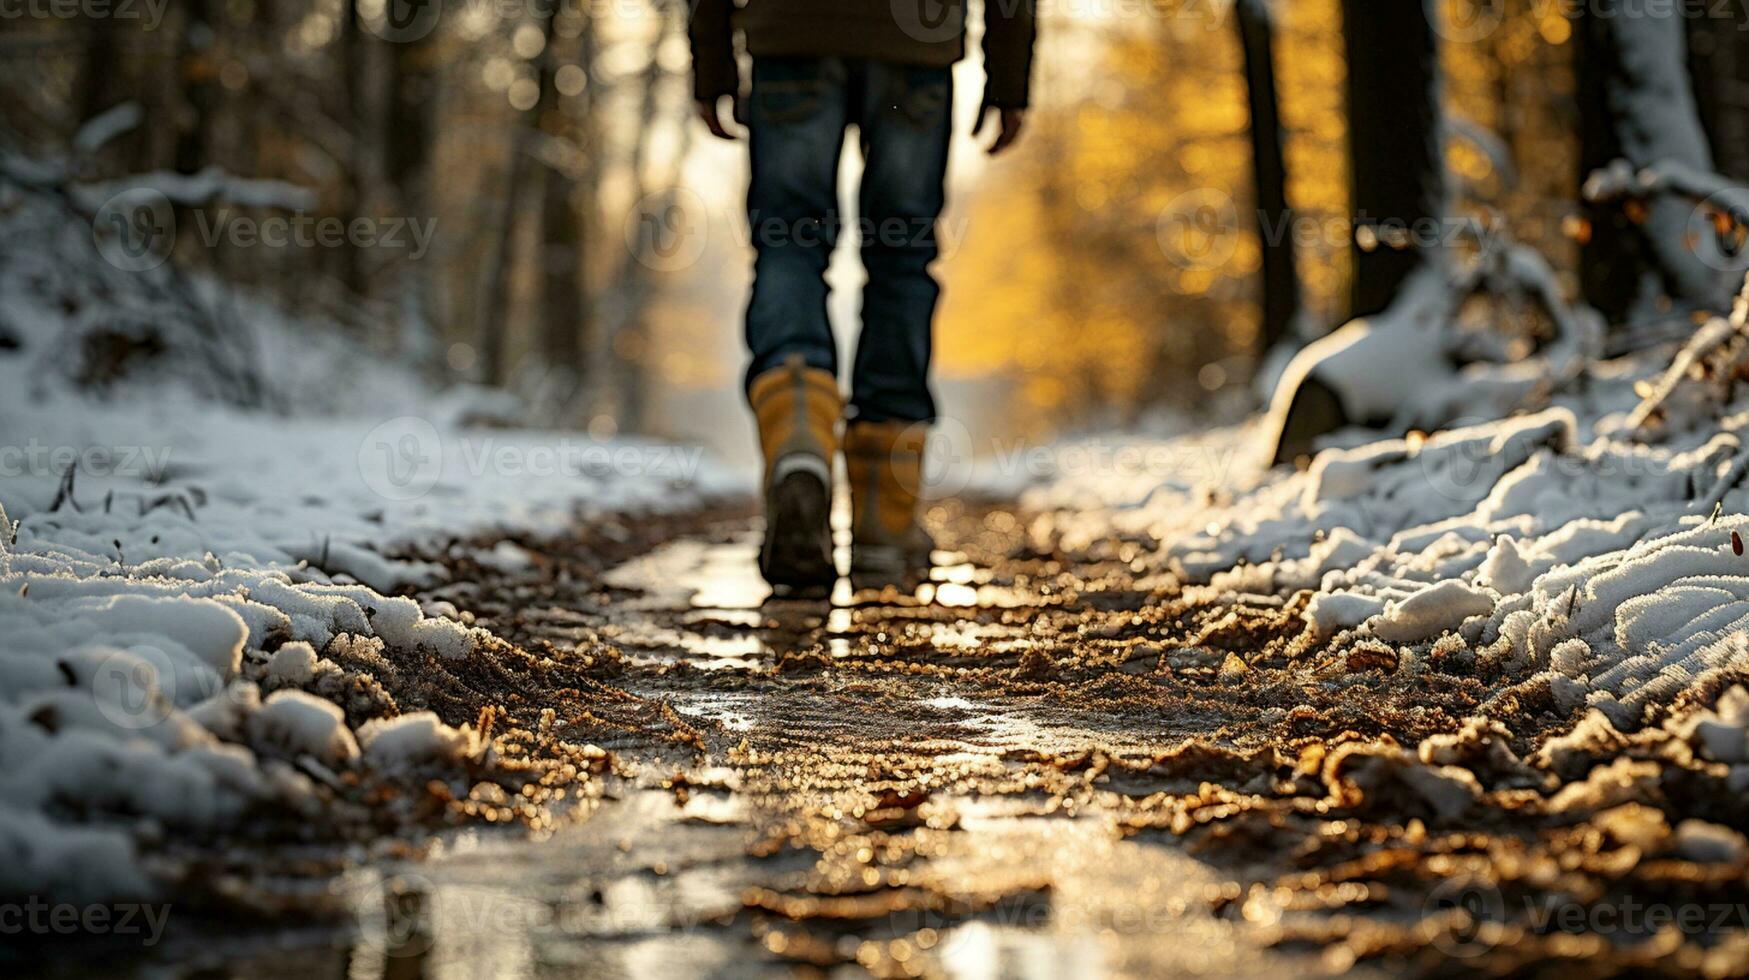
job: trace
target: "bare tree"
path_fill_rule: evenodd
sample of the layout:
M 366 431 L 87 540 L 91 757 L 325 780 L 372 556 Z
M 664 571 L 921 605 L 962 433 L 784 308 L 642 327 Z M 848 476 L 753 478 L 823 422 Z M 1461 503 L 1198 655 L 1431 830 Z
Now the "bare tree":
M 1351 167 L 1350 195 L 1356 218 L 1350 316 L 1374 315 L 1388 307 L 1410 275 L 1429 260 L 1428 249 L 1417 247 L 1411 233 L 1418 223 L 1438 221 L 1446 198 L 1440 106 L 1440 77 L 1432 0 L 1342 0 L 1343 24 L 1348 69 L 1346 86 Z
M 394 189 L 402 216 L 415 219 L 435 214 L 429 171 L 437 111 L 439 74 L 437 68 L 435 30 L 413 40 L 383 42 L 387 48 L 386 94 L 382 124 L 384 178 Z M 430 280 L 421 262 L 407 261 L 400 268 L 401 347 L 420 357 L 433 336 Z M 422 0 L 433 4 L 442 0 Z
M 1719 173 L 1737 182 L 1749 184 L 1749 11 L 1738 5 L 1724 5 L 1711 11 L 1709 16 L 1688 18 L 1689 65 L 1698 109 Z
M 118 42 L 116 22 L 109 18 L 87 18 L 84 28 L 84 49 L 76 85 L 76 97 L 79 101 L 77 121 L 83 124 L 126 99 L 121 58 L 121 46 Z
M 557 88 L 556 58 L 550 56 L 542 66 L 539 126 L 542 137 L 552 143 L 543 182 L 542 227 L 540 239 L 541 299 L 541 349 L 558 377 L 561 413 L 568 411 L 591 380 L 585 352 L 589 349 L 594 320 L 586 278 L 586 245 L 596 204 L 594 155 L 570 152 L 576 148 L 595 146 L 594 87 L 587 83 L 574 99 L 566 100 Z M 587 7 L 583 7 L 578 62 L 585 72 L 593 63 L 595 23 Z M 588 169 L 580 175 L 575 172 L 580 165 Z
M 1581 95 L 1580 180 L 1621 160 L 1633 168 L 1672 164 L 1702 173 L 1713 171 L 1712 154 L 1700 120 L 1687 71 L 1685 24 L 1679 7 L 1658 9 L 1654 6 L 1611 11 L 1606 17 L 1588 11 L 1580 17 L 1577 81 Z M 1581 249 L 1580 274 L 1585 299 L 1613 324 L 1652 320 L 1678 307 L 1724 308 L 1730 289 L 1692 253 L 1688 229 L 1694 205 L 1677 197 L 1662 197 L 1626 208 L 1613 201 L 1586 203 L 1588 233 Z
M 351 218 L 365 217 L 372 198 L 373 179 L 380 170 L 382 127 L 371 110 L 374 103 L 371 87 L 372 50 L 361 23 L 357 0 L 343 0 L 341 7 L 339 54 L 342 79 L 343 114 L 349 138 L 346 165 L 346 208 Z M 369 296 L 373 290 L 363 249 L 349 247 L 344 250 L 341 277 L 350 291 L 359 296 Z
M 679 208 L 677 172 L 652 180 L 650 157 L 652 138 L 659 130 L 660 118 L 659 87 L 665 73 L 656 52 L 663 34 L 673 26 L 671 15 L 678 9 L 663 0 L 653 0 L 664 26 L 652 40 L 648 59 L 639 78 L 636 138 L 627 165 L 633 180 L 637 235 L 629 244 L 614 280 L 619 317 L 614 330 L 613 352 L 617 363 L 617 417 L 623 429 L 639 429 L 647 422 L 649 399 L 648 385 L 650 372 L 648 311 L 655 292 L 650 258 L 662 246 L 657 240 L 660 227 L 671 226 Z M 677 158 L 684 159 L 691 128 L 682 126 L 682 145 Z
M 1286 178 L 1273 59 L 1273 22 L 1268 0 L 1237 0 L 1236 17 L 1243 53 L 1251 124 L 1249 130 L 1252 147 L 1254 197 L 1262 251 L 1262 308 L 1257 350 L 1260 357 L 1287 337 L 1300 313 L 1300 295 L 1291 229 L 1292 217 L 1285 190 Z
M 176 127 L 174 166 L 181 173 L 195 173 L 208 162 L 211 149 L 211 135 L 218 92 L 216 60 L 214 56 L 219 26 L 208 0 L 185 0 L 178 40 L 177 76 L 183 105 Z
M 533 175 L 533 141 L 546 114 L 557 112 L 553 90 L 554 53 L 558 22 L 555 3 L 539 6 L 535 20 L 542 30 L 543 46 L 538 57 L 536 99 L 515 117 L 508 137 L 509 155 L 501 193 L 501 205 L 496 224 L 496 245 L 476 321 L 482 381 L 500 386 L 509 380 L 508 358 L 510 286 L 516 261 L 515 239 L 523 206 L 522 191 Z

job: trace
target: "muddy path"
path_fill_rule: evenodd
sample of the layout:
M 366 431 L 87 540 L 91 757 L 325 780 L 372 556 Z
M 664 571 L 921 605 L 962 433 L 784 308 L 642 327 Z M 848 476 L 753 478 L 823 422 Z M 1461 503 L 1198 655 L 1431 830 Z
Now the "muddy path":
M 1258 711 L 1247 699 L 1193 694 L 1189 687 L 1228 688 L 1232 670 L 1223 656 L 1168 656 L 1148 639 L 1187 629 L 1160 604 L 1168 585 L 1139 579 L 1119 557 L 1072 564 L 1027 552 L 1019 516 L 988 507 L 938 513 L 944 548 L 931 582 L 910 594 L 839 589 L 829 602 L 773 601 L 753 570 L 758 526 L 746 516 L 720 515 L 599 575 L 565 573 L 563 551 L 542 555 L 543 569 L 518 581 L 469 581 L 441 594 L 513 644 L 558 653 L 611 649 L 613 685 L 672 714 L 668 724 L 603 743 L 638 771 L 581 825 L 537 845 L 448 856 L 418 868 L 424 888 L 440 895 L 479 890 L 472 905 L 528 901 L 527 874 L 538 869 L 550 909 L 519 941 L 538 955 L 603 957 L 631 974 L 654 968 L 762 975 L 777 967 L 865 969 L 881 975 L 1010 973 L 1056 976 L 1172 971 L 1251 975 L 1270 968 L 1315 969 L 1317 950 L 1273 948 L 1236 909 L 1253 876 L 1214 866 L 1142 822 L 1148 798 L 1182 781 L 1140 770 L 1113 792 L 1106 757 L 1151 760 L 1196 737 L 1225 738 L 1255 728 Z M 1287 612 L 1241 608 L 1218 631 L 1230 647 L 1264 646 Z M 441 953 L 451 930 L 434 921 L 438 962 L 478 961 L 479 956 Z M 489 944 L 495 961 L 518 942 Z
M 413 943 L 390 943 L 383 970 L 476 971 L 509 963 L 565 974 L 588 962 L 605 974 L 768 975 L 772 970 L 949 976 L 1256 975 L 1265 970 L 1431 975 L 1636 971 L 1727 974 L 1742 965 L 1746 863 L 1696 864 L 1669 852 L 1681 816 L 1729 808 L 1695 786 L 1652 799 L 1600 790 L 1595 806 L 1554 813 L 1542 801 L 1623 745 L 1574 746 L 1562 777 L 1524 763 L 1537 736 L 1562 725 L 1542 696 L 1453 649 L 1408 674 L 1389 649 L 1322 649 L 1307 635 L 1294 601 L 1209 595 L 1147 571 L 1143 542 L 1103 541 L 1092 552 L 1058 553 L 1008 507 L 939 508 L 931 517 L 943 547 L 931 582 L 913 593 L 836 591 L 829 602 L 772 602 L 753 569 L 758 525 L 748 514 L 715 513 L 603 564 L 600 547 L 534 546 L 535 564 L 520 575 L 465 574 L 441 594 L 510 642 L 561 661 L 582 657 L 636 708 L 602 738 L 622 772 L 580 822 L 534 841 L 477 838 L 407 870 L 426 903 Z M 1705 927 L 1630 919 L 1635 901 L 1705 910 Z
M 1128 976 L 1346 972 L 1421 975 L 1658 972 L 1728 976 L 1749 966 L 1749 853 L 1693 859 L 1674 829 L 1685 816 L 1742 822 L 1721 772 L 1670 761 L 1665 743 L 1577 740 L 1555 761 L 1530 762 L 1536 740 L 1563 725 L 1539 693 L 1452 649 L 1407 673 L 1389 649 L 1324 649 L 1307 636 L 1294 600 L 1209 595 L 1147 570 L 1146 542 L 1104 541 L 1091 552 L 1059 553 L 1010 508 L 967 505 L 931 514 L 942 545 L 932 581 L 910 594 L 840 590 L 827 602 L 770 601 L 754 570 L 757 521 L 735 508 L 664 523 L 590 528 L 571 541 L 517 542 L 515 562 L 452 558 L 453 581 L 423 598 L 452 603 L 506 643 L 495 667 L 432 687 L 490 697 L 503 723 L 589 742 L 590 788 L 510 833 L 472 827 L 399 859 L 379 849 L 353 878 L 348 928 L 207 953 L 210 964 L 251 976 L 285 971 L 288 942 L 304 976 L 649 975 Z M 1649 767 L 1656 793 L 1584 776 L 1610 759 Z M 1648 907 L 1703 910 L 1686 926 L 1646 918 Z M 434 693 L 425 705 L 456 716 L 473 704 Z M 479 799 L 484 814 L 519 812 L 516 801 Z

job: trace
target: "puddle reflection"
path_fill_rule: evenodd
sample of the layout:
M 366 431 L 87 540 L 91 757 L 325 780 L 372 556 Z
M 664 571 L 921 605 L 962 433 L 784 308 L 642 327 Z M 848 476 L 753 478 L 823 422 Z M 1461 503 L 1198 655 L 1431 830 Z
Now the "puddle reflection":
M 967 610 L 1016 604 L 1010 591 L 991 585 L 991 573 L 957 552 L 938 551 L 929 578 L 908 591 L 895 586 L 857 588 L 848 578 L 839 580 L 828 600 L 775 598 L 756 570 L 757 535 L 749 534 L 727 542 L 678 540 L 611 570 L 604 579 L 611 586 L 638 594 L 615 605 L 601 633 L 634 652 L 633 663 L 664 664 L 684 661 L 705 669 L 761 669 L 788 655 L 819 648 L 836 660 L 863 653 L 870 626 L 878 643 L 900 634 L 944 648 L 966 651 L 1003 644 L 1003 633 L 962 615 L 935 622 L 928 610 Z M 840 533 L 837 549 L 841 566 L 848 563 L 848 536 Z M 651 612 L 674 614 L 651 618 Z

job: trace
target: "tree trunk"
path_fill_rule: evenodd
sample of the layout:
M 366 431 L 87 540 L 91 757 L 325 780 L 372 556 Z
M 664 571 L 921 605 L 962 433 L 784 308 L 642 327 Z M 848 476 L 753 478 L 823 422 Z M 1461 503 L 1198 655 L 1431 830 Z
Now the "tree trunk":
M 1709 173 L 1715 168 L 1687 75 L 1685 25 L 1680 6 L 1655 13 L 1649 8 L 1615 11 L 1609 16 L 1581 15 L 1577 81 L 1581 95 L 1580 178 L 1620 158 L 1637 168 L 1668 161 Z M 1589 230 L 1581 251 L 1581 282 L 1586 301 L 1601 312 L 1609 323 L 1633 323 L 1660 318 L 1679 306 L 1718 309 L 1729 300 L 1729 290 L 1719 290 L 1720 279 L 1694 255 L 1688 239 L 1693 204 L 1672 197 L 1654 198 L 1632 216 L 1617 203 L 1584 206 Z
M 534 104 L 517 115 L 509 140 L 510 156 L 501 193 L 501 207 L 497 228 L 496 251 L 479 311 L 477 326 L 482 379 L 486 384 L 503 385 L 509 380 L 508 349 L 510 286 L 516 259 L 515 241 L 522 204 L 522 190 L 532 176 L 531 139 L 548 125 L 558 125 L 555 84 L 556 60 L 553 50 L 557 39 L 557 3 L 538 6 L 536 23 L 541 27 L 544 41 L 539 58 L 537 95 Z M 548 256 L 538 256 L 543 274 L 542 302 L 544 307 L 548 299 L 544 285 Z M 560 176 L 556 171 L 548 171 L 542 184 L 551 189 Z M 542 338 L 547 337 L 546 314 L 543 309 Z M 567 194 L 563 208 L 570 208 Z M 543 219 L 543 242 L 546 223 Z
M 84 54 L 77 86 L 77 96 L 80 101 L 79 123 L 86 122 L 126 99 L 121 77 L 121 47 L 117 42 L 117 32 L 114 20 L 102 18 L 90 18 L 86 21 Z
M 437 95 L 434 32 L 416 40 L 401 42 L 385 41 L 388 65 L 383 121 L 383 174 L 395 192 L 401 216 L 411 220 L 433 220 L 435 216 L 429 184 L 429 160 L 435 126 Z M 437 331 L 433 329 L 430 281 L 422 261 L 403 260 L 400 270 L 401 348 L 418 360 L 429 358 Z
M 1737 4 L 1717 9 L 1711 16 L 1687 18 L 1690 72 L 1698 111 L 1719 173 L 1740 184 L 1749 184 L 1749 11 Z
M 217 25 L 207 0 L 185 0 L 178 44 L 178 77 L 183 100 L 183 117 L 177 121 L 174 160 L 175 169 L 182 173 L 196 173 L 209 162 L 210 133 L 217 96 L 216 78 L 218 69 L 216 62 Z
M 150 109 L 150 100 L 136 93 L 128 72 L 127 32 L 112 18 L 85 18 L 83 53 L 76 82 L 75 94 L 79 109 L 78 124 L 82 124 L 130 99 L 141 104 L 142 109 Z M 124 161 L 129 169 L 139 171 L 151 168 L 148 134 L 149 124 L 116 137 L 105 147 L 104 156 L 117 161 Z
M 654 291 L 646 261 L 655 250 L 653 222 L 639 218 L 636 249 L 627 254 L 616 282 L 622 302 L 623 317 L 614 330 L 613 350 L 617 361 L 618 401 L 617 418 L 622 431 L 642 431 L 648 420 L 650 375 L 652 370 L 647 314 Z M 638 132 L 628 165 L 635 190 L 635 207 L 644 208 L 644 215 L 665 214 L 674 202 L 675 183 L 664 184 L 659 197 L 651 187 L 647 171 L 651 137 L 657 130 L 659 106 L 655 97 L 663 69 L 653 46 L 640 82 L 638 109 Z
M 345 208 L 350 219 L 367 217 L 372 197 L 373 175 L 377 170 L 375 150 L 381 127 L 376 125 L 370 109 L 370 51 L 358 8 L 358 0 L 344 0 L 340 13 L 340 57 L 345 121 L 350 139 L 347 164 Z M 349 244 L 343 250 L 341 278 L 353 295 L 368 297 L 372 290 L 367 268 L 365 250 Z
M 1254 194 L 1262 255 L 1262 311 L 1256 348 L 1259 358 L 1287 337 L 1299 313 L 1300 303 L 1292 229 L 1292 217 L 1285 191 L 1286 178 L 1273 59 L 1273 23 L 1267 0 L 1237 0 L 1236 11 L 1243 54 L 1250 113 Z
M 593 210 L 592 182 L 577 180 L 562 164 L 547 168 L 543 185 L 541 248 L 542 289 L 541 300 L 541 348 L 555 373 L 553 388 L 561 415 L 570 410 L 589 381 L 586 351 L 593 328 L 585 275 L 585 246 L 588 232 L 587 217 Z M 541 104 L 540 129 L 546 138 L 593 147 L 593 91 L 587 87 L 568 104 L 556 87 L 557 59 L 549 49 L 541 74 Z M 585 20 L 579 63 L 587 68 L 592 62 L 593 21 Z M 549 25 L 548 49 L 557 37 Z M 580 16 L 591 17 L 586 6 Z
M 510 153 L 501 193 L 500 210 L 496 225 L 497 239 L 478 313 L 476 329 L 479 358 L 479 380 L 488 385 L 504 385 L 508 379 L 508 309 L 510 301 L 510 284 L 520 204 L 519 188 L 528 181 L 528 154 L 523 126 L 519 123 L 510 137 Z
M 429 40 L 402 43 L 382 42 L 389 45 L 391 66 L 387 118 L 385 122 L 385 168 L 389 179 L 404 196 L 422 196 L 423 188 L 412 190 L 423 181 L 428 162 L 435 106 L 435 82 Z
M 1431 259 L 1440 239 L 1437 229 L 1446 205 L 1438 48 L 1434 31 L 1432 0 L 1342 0 L 1347 69 L 1346 87 L 1351 168 L 1351 202 L 1355 216 L 1355 237 L 1352 249 L 1351 317 L 1371 316 L 1387 308 L 1409 275 Z

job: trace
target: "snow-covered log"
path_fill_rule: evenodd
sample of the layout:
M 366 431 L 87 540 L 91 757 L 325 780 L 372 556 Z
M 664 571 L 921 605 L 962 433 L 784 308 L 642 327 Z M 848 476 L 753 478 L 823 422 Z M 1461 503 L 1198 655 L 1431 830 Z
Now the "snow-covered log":
M 1480 256 L 1453 269 L 1444 263 L 1426 264 L 1407 280 L 1393 304 L 1378 316 L 1357 319 L 1301 351 L 1285 371 L 1271 410 L 1277 434 L 1273 462 L 1287 462 L 1311 454 L 1316 438 L 1354 424 L 1398 433 L 1412 429 L 1436 429 L 1462 418 L 1498 418 L 1521 406 L 1537 389 L 1551 389 L 1574 379 L 1599 349 L 1603 325 L 1594 311 L 1566 303 L 1550 265 L 1534 249 L 1495 236 L 1484 238 Z M 1485 346 L 1468 340 L 1455 328 L 1464 301 L 1478 294 L 1521 297 L 1547 315 L 1555 336 L 1535 357 L 1514 363 L 1482 357 Z
M 1600 168 L 1615 166 L 1611 161 L 1625 160 L 1625 174 L 1648 170 L 1665 173 L 1709 174 L 1716 170 L 1692 92 L 1686 54 L 1686 19 L 1679 10 L 1649 8 L 1584 15 L 1581 86 L 1592 86 L 1594 110 L 1586 119 L 1584 165 Z M 1704 217 L 1681 195 L 1649 194 L 1630 212 L 1628 221 L 1592 210 L 1593 235 L 1588 241 L 1587 296 L 1614 319 L 1634 324 L 1663 318 L 1671 307 L 1719 312 L 1726 308 L 1736 283 L 1694 246 L 1706 230 Z M 1617 178 L 1607 176 L 1596 185 L 1599 191 Z
M 1749 255 L 1743 250 L 1749 235 L 1749 189 L 1721 175 L 1668 159 L 1637 169 L 1626 160 L 1619 160 L 1590 174 L 1581 190 L 1587 201 L 1600 203 L 1635 201 L 1646 210 L 1680 204 L 1689 211 L 1682 233 L 1683 248 L 1697 261 L 1709 269 L 1719 291 L 1737 287 L 1749 265 Z

